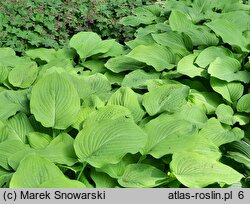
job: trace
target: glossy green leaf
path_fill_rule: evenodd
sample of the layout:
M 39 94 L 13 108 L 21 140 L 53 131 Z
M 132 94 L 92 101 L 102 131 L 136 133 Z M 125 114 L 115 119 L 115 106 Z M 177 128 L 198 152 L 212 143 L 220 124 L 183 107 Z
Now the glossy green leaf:
M 194 46 L 201 45 L 217 45 L 219 41 L 217 37 L 208 30 L 205 26 L 201 26 L 195 25 L 193 23 L 188 17 L 187 15 L 182 12 L 177 10 L 173 10 L 169 18 L 169 26 L 170 24 L 172 30 L 174 31 L 183 32 L 189 36 Z
M 196 52 L 195 54 L 191 54 L 184 57 L 178 62 L 177 67 L 177 71 L 182 74 L 185 75 L 186 75 L 192 78 L 198 76 L 204 77 L 208 74 L 207 73 L 206 69 L 204 69 L 195 65 L 194 63 L 195 59 L 196 58 L 198 54 Z
M 249 158 L 243 154 L 239 152 L 232 152 L 228 151 L 226 156 L 238 162 L 244 164 L 249 170 L 250 168 L 250 158 Z
M 204 126 L 199 133 L 201 136 L 206 138 L 212 141 L 215 145 L 220 146 L 220 145 L 228 143 L 242 139 L 244 136 L 244 131 L 237 127 L 230 129 L 232 128 L 224 128 L 218 120 L 214 118 L 210 118 Z
M 198 154 L 186 152 L 184 153 L 173 154 L 173 159 L 170 164 L 170 167 L 173 173 L 180 182 L 186 186 L 192 188 L 199 188 L 208 186 L 209 184 L 218 183 L 223 186 L 226 184 L 230 185 L 239 182 L 243 176 L 243 175 L 239 173 L 230 167 L 217 161 Z
M 30 132 L 29 134 L 28 132 L 27 139 L 29 144 L 32 148 L 37 149 L 43 149 L 47 147 L 50 143 L 52 141 L 52 137 L 44 133 L 36 132 Z
M 97 170 L 101 172 L 104 172 L 110 176 L 110 177 L 118 179 L 120 177 L 124 174 L 125 168 L 130 164 L 135 163 L 139 160 L 138 159 L 136 155 L 135 155 L 128 154 L 124 156 L 121 161 L 115 164 L 108 164 Z
M 144 110 L 142 108 L 140 103 L 139 102 L 137 94 L 131 89 L 128 87 L 122 87 L 116 91 L 110 98 L 108 102 L 108 105 L 120 105 L 125 107 L 129 109 L 131 112 L 135 121 L 136 122 L 140 121 L 145 114 Z
M 0 58 L 4 58 L 10 56 L 15 56 L 16 54 L 14 50 L 12 48 L 8 47 L 1 47 L 0 50 Z
M 7 125 L 5 124 L 7 123 L 3 123 L 0 119 L 0 143 L 6 140 L 7 140 L 7 139 L 9 136 L 9 129 Z
M 96 54 L 99 52 L 96 53 L 95 50 L 98 45 L 102 41 L 100 37 L 95 33 L 89 32 L 80 32 L 72 37 L 69 43 L 70 47 L 71 47 L 75 48 L 80 57 L 84 59 L 94 54 Z
M 26 93 L 28 92 L 24 91 L 19 91 L 8 90 L 0 92 L 0 102 L 1 100 L 0 107 L 0 119 L 2 120 L 6 120 L 11 116 L 15 115 L 17 113 L 15 112 L 21 111 L 27 113 L 29 112 L 28 105 L 28 101 Z
M 91 70 L 93 74 L 98 73 L 103 73 L 107 70 L 106 69 L 104 65 L 105 63 L 101 61 L 97 60 L 87 60 L 89 61 L 85 61 L 83 64 L 83 66 Z
M 246 140 L 242 140 L 240 141 L 236 141 L 232 143 L 231 143 L 227 146 L 229 151 L 227 152 L 229 157 L 239 162 L 245 164 L 249 169 L 249 162 L 248 162 L 250 158 L 250 146 L 249 142 L 245 141 Z
M 201 128 L 208 119 L 207 115 L 206 114 L 206 110 L 205 110 L 201 107 L 198 105 L 190 103 L 185 104 L 187 105 L 182 106 L 182 107 L 179 112 L 174 113 L 174 115 L 173 116 L 179 119 L 185 120 L 195 125 L 199 128 Z
M 91 125 L 91 123 L 108 119 L 114 120 L 122 122 L 125 121 L 129 121 L 133 122 L 134 120 L 130 110 L 127 108 L 123 106 L 117 105 L 106 105 L 108 106 L 101 107 L 97 110 L 91 112 L 86 118 L 84 125 L 89 124 Z
M 64 179 L 65 177 L 64 175 L 57 166 L 48 160 L 42 157 L 33 155 L 30 155 L 23 159 L 20 164 L 17 170 L 14 174 L 11 180 L 10 184 L 10 188 L 39 188 L 41 184 L 48 181 L 52 179 L 57 179 L 61 178 Z
M 98 188 L 113 188 L 117 186 L 118 185 L 116 180 L 112 178 L 108 175 L 105 173 L 100 172 L 96 172 L 96 171 L 92 169 L 91 173 L 90 174 L 91 177 L 95 184 L 95 187 Z
M 36 48 L 38 49 L 34 49 L 28 50 L 25 52 L 30 58 L 35 59 L 37 58 L 45 61 L 48 62 L 56 58 L 56 51 L 54 49 L 42 48 Z
M 235 121 L 234 120 L 234 116 L 233 118 L 234 113 L 233 109 L 231 107 L 224 104 L 220 104 L 217 108 L 215 113 L 216 113 L 218 120 L 222 123 L 230 125 L 233 125 Z
M 0 83 L 2 83 L 8 78 L 9 72 L 10 71 L 8 67 L 7 66 L 1 65 L 1 62 L 0 64 Z
M 159 44 L 165 46 L 169 47 L 175 53 L 182 57 L 188 54 L 189 52 L 187 49 L 186 43 L 184 37 L 185 36 L 180 34 L 176 32 L 171 31 L 173 32 L 168 32 L 157 34 L 152 34 L 153 39 Z
M 13 174 L 14 173 L 5 170 L 1 168 L 0 169 L 0 187 L 3 188 L 7 188 L 9 187 L 9 183 Z
M 234 116 L 234 123 L 237 123 L 238 121 L 239 125 L 245 125 L 249 123 L 250 122 L 250 118 L 249 118 L 248 114 L 240 113 L 236 113 Z
M 223 47 L 218 47 L 212 46 L 202 50 L 202 51 L 198 56 L 195 61 L 195 63 L 199 66 L 204 68 L 206 67 L 218 57 L 220 57 L 222 58 L 226 56 L 232 56 L 232 53 L 227 49 Z
M 163 46 L 156 44 L 152 44 L 154 45 L 143 46 L 145 45 L 140 45 L 134 48 L 127 56 L 139 61 L 142 62 L 146 63 L 146 64 L 154 67 L 156 71 L 161 71 L 165 69 L 172 69 L 175 65 L 175 57 L 171 50 Z
M 167 174 L 163 172 L 155 167 L 147 164 L 131 164 L 126 167 L 126 168 L 123 175 L 118 179 L 118 183 L 122 186 L 124 187 L 137 188 L 150 188 L 155 187 L 167 182 L 167 178 L 168 178 Z
M 169 154 L 173 154 L 181 152 L 186 151 L 198 152 L 212 158 L 219 158 L 220 154 L 218 148 L 205 138 L 201 137 L 197 134 L 198 132 L 196 126 L 188 121 L 181 119 L 177 116 L 173 115 L 162 114 L 145 125 L 145 131 L 148 135 L 148 139 L 146 144 L 142 151 L 143 154 L 150 154 L 156 158 L 159 158 L 165 155 Z
M 74 165 L 77 161 L 77 158 L 73 147 L 74 139 L 66 133 L 62 133 L 59 135 L 51 141 L 49 145 L 42 149 L 39 149 L 27 148 L 15 154 L 11 155 L 8 160 L 9 165 L 14 169 L 18 168 L 19 164 L 25 156 L 30 155 L 37 155 L 45 158 L 51 161 L 52 162 L 60 164 L 64 164 L 70 166 Z
M 5 141 L 0 143 L 0 152 L 1 156 L 0 159 L 0 166 L 3 168 L 7 170 L 11 170 L 10 166 L 8 164 L 8 160 L 11 156 L 17 152 L 22 150 L 26 148 L 27 147 L 24 143 L 19 140 L 7 140 Z
M 154 115 L 165 111 L 170 112 L 174 112 L 180 109 L 182 105 L 184 105 L 187 101 L 187 97 L 189 93 L 189 87 L 182 85 L 178 84 L 174 85 L 168 84 L 170 85 L 164 85 L 154 89 L 145 94 L 144 94 L 142 103 L 146 110 L 149 115 Z
M 58 73 L 52 73 L 39 80 L 37 84 L 33 87 L 32 91 L 30 104 L 31 108 L 31 111 L 34 115 L 36 119 L 40 122 L 46 127 L 52 127 L 58 129 L 65 129 L 71 125 L 75 122 L 79 112 L 80 108 L 80 100 L 78 94 L 75 89 L 72 83 L 68 80 Z
M 141 62 L 130 57 L 125 55 L 121 56 L 119 56 L 114 58 L 110 58 L 105 65 L 105 67 L 115 73 L 118 73 L 129 70 L 136 70 L 140 68 L 142 68 L 146 66 L 145 63 Z
M 197 105 L 202 109 L 208 114 L 213 114 L 215 111 L 217 107 L 222 101 L 218 94 L 217 94 L 213 92 L 199 92 L 193 89 L 192 89 L 188 99 L 189 99 L 190 102 Z
M 8 120 L 7 125 L 9 129 L 9 138 L 18 139 L 25 143 L 27 142 L 26 135 L 34 131 L 33 127 L 31 126 L 30 122 L 27 117 L 24 113 L 21 112 L 12 117 Z
M 225 19 L 221 18 L 222 19 L 215 19 L 212 21 L 208 23 L 205 24 L 212 29 L 217 35 L 221 36 L 221 37 L 225 43 L 227 43 L 231 45 L 240 47 L 242 51 L 246 52 L 250 52 L 249 51 L 246 47 L 248 43 L 246 38 L 243 35 L 241 30 L 233 23 Z
M 74 147 L 77 155 L 81 162 L 87 162 L 93 166 L 99 168 L 107 164 L 111 164 L 118 163 L 126 153 L 135 153 L 139 151 L 145 143 L 147 138 L 145 133 L 136 125 L 130 121 L 126 121 L 118 123 L 117 124 L 117 120 L 106 119 L 97 121 L 87 125 L 79 132 L 75 140 Z
M 250 113 L 250 92 L 249 94 L 243 95 L 239 100 L 237 104 L 237 109 L 239 112 L 243 112 Z
M 140 69 L 133 71 L 126 75 L 125 76 L 121 84 L 122 86 L 127 87 L 138 89 L 145 89 L 146 87 L 146 81 L 152 79 L 158 79 L 160 76 L 160 74 L 156 72 L 145 72 L 144 70 Z
M 38 69 L 36 63 L 24 63 L 26 64 L 21 64 L 14 67 L 10 72 L 8 78 L 9 81 L 13 86 L 22 88 L 26 88 L 33 84 L 33 83 L 36 79 L 38 73 Z
M 113 46 L 115 42 L 114 40 L 106 40 L 102 41 L 102 39 L 96 33 L 90 32 L 80 32 L 76 34 L 70 39 L 69 46 L 75 49 L 81 58 L 84 60 L 88 57 L 92 56 L 93 55 L 101 53 L 105 53 L 109 51 Z
M 240 82 L 228 82 L 214 78 L 212 77 L 210 81 L 211 85 L 214 90 L 215 91 L 220 94 L 223 98 L 232 103 L 236 101 L 243 95 L 244 87 Z
M 229 57 L 225 57 L 221 58 L 222 57 L 218 57 L 209 65 L 208 70 L 208 72 L 211 76 L 219 79 L 224 80 L 228 82 L 236 81 L 240 81 L 246 83 L 250 82 L 250 72 L 246 71 L 247 70 L 240 71 L 241 67 L 241 65 L 239 61 L 233 58 Z

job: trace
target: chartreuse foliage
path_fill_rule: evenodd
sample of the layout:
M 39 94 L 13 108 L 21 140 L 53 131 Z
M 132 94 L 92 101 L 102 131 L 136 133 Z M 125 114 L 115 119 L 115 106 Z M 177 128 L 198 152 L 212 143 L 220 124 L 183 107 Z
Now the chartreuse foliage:
M 94 32 L 80 32 L 70 39 L 68 48 L 58 50 L 42 48 L 27 51 L 24 56 L 18 57 L 11 48 L 0 48 L 0 186 L 5 187 L 19 188 L 24 187 L 43 187 L 50 188 L 59 187 L 74 188 L 97 187 L 172 187 L 173 181 L 180 187 L 229 187 L 236 184 L 240 186 L 249 186 L 250 136 L 250 92 L 249 85 L 250 79 L 249 44 L 250 40 L 249 25 L 249 5 L 244 5 L 235 0 L 225 1 L 204 0 L 184 1 L 167 0 L 162 8 L 157 4 L 134 9 L 134 16 L 125 17 L 120 23 L 137 28 L 134 40 L 127 42 L 125 46 L 113 40 L 103 40 Z

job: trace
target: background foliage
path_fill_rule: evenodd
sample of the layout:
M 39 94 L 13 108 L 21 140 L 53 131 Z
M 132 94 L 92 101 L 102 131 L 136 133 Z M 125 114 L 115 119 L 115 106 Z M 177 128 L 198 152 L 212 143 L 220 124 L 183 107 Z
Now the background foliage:
M 155 0 L 151 0 L 147 1 L 143 0 L 64 0 L 49 0 L 51 1 L 41 0 L 34 1 L 28 0 L 2 0 L 0 6 L 0 47 L 5 47 L 5 46 L 13 48 L 18 52 L 22 52 L 28 48 L 40 47 L 57 48 L 65 46 L 73 35 L 81 31 L 93 31 L 98 33 L 104 38 L 116 38 L 119 42 L 126 41 L 132 38 L 134 30 L 133 28 L 126 28 L 122 25 L 118 23 L 121 18 L 127 15 L 131 14 L 131 10 L 136 7 L 150 3 L 155 2 Z

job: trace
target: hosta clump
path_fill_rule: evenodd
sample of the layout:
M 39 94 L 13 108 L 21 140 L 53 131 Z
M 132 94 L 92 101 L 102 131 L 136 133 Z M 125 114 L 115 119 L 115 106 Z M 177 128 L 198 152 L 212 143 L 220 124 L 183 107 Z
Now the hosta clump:
M 241 16 L 249 17 L 248 6 L 233 0 L 229 3 L 222 1 L 196 1 L 191 3 L 186 1 L 166 1 L 164 9 L 156 5 L 144 7 L 135 11 L 136 15 L 123 20 L 124 25 L 141 26 L 136 33 L 136 38 L 123 46 L 114 40 L 102 40 L 97 34 L 90 32 L 81 32 L 72 37 L 67 48 L 57 50 L 41 48 L 27 51 L 25 56 L 17 57 L 11 48 L 0 48 L 0 152 L 2 156 L 0 162 L 0 184 L 4 187 L 177 187 L 226 187 L 234 185 L 247 186 L 250 156 L 249 139 L 249 84 L 250 80 L 249 63 L 249 41 L 248 18 L 244 18 L 241 25 L 232 19 Z M 236 31 L 232 36 L 232 30 Z

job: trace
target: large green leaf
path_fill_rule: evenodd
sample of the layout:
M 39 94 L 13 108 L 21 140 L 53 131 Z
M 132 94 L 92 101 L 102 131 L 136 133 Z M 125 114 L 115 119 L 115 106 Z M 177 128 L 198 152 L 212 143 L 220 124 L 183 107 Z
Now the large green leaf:
M 105 73 L 106 70 L 107 72 L 107 70 L 104 65 L 105 63 L 99 60 L 88 60 L 84 62 L 83 65 L 85 67 L 91 70 L 91 73 L 95 74 L 98 73 Z
M 0 119 L 0 143 L 6 140 L 7 140 L 7 139 L 9 136 L 9 129 L 7 125 L 5 124 L 7 123 L 3 123 Z
M 184 105 L 187 101 L 187 97 L 189 93 L 189 87 L 185 86 L 186 85 L 174 84 L 167 84 L 158 87 L 154 89 L 143 95 L 143 101 L 142 103 L 146 110 L 148 114 L 152 116 L 153 115 L 166 111 L 170 112 L 174 112 L 180 109 L 182 105 Z
M 208 119 L 207 115 L 206 114 L 206 110 L 205 110 L 201 107 L 198 105 L 191 103 L 187 103 L 186 105 L 182 106 L 182 107 L 179 112 L 174 113 L 173 117 L 180 119 L 185 120 L 195 125 L 196 125 L 197 128 L 201 128 Z
M 37 58 L 45 61 L 48 62 L 56 58 L 56 51 L 54 49 L 42 48 L 38 48 L 34 49 L 28 50 L 25 52 L 30 58 L 35 59 Z
M 3 57 L 1 55 L 0 60 L 0 64 L 4 65 L 2 66 L 12 67 L 12 68 L 18 65 L 26 63 L 30 63 L 32 62 L 30 58 L 26 57 L 19 57 L 15 55 L 10 55 Z
M 243 32 L 247 30 L 248 30 L 250 22 L 249 13 L 247 11 L 241 10 L 235 10 L 230 12 L 222 13 L 221 18 L 226 20 L 238 27 L 237 31 L 238 30 Z M 242 6 L 242 5 L 243 4 L 239 5 Z M 240 1 L 239 3 L 241 3 Z M 240 22 L 242 23 L 239 23 Z
M 25 158 L 21 161 L 19 166 L 16 172 L 14 173 L 10 183 L 10 188 L 36 188 L 40 187 L 40 185 L 52 179 L 56 179 L 60 178 L 64 179 L 65 177 L 64 175 L 57 166 L 48 160 L 42 157 L 33 155 L 30 155 Z
M 134 120 L 130 110 L 127 108 L 123 106 L 117 105 L 106 105 L 108 106 L 101 107 L 96 110 L 91 112 L 86 118 L 84 125 L 86 125 L 89 123 L 91 126 L 91 123 L 108 119 L 115 120 L 121 122 L 125 121 L 129 121 L 133 122 Z
M 236 141 L 227 145 L 227 150 L 228 148 L 227 155 L 227 156 L 231 158 L 240 163 L 243 163 L 249 170 L 250 168 L 250 145 L 249 141 L 245 140 L 240 140 L 242 141 Z
M 0 166 L 7 170 L 11 170 L 11 169 L 8 163 L 8 159 L 14 154 L 28 147 L 25 144 L 19 140 L 7 140 L 5 141 L 0 143 L 0 156 L 1 154 L 0 161 Z
M 120 105 L 125 107 L 129 109 L 131 112 L 135 121 L 136 122 L 140 121 L 145 114 L 144 110 L 142 108 L 140 103 L 139 102 L 137 94 L 131 89 L 128 87 L 122 87 L 116 91 L 110 98 L 108 102 L 108 105 Z
M 54 138 L 46 148 L 42 150 L 37 150 L 38 154 L 44 157 L 49 159 L 50 161 L 61 164 L 65 164 L 69 166 L 70 166 L 74 165 L 77 161 L 77 157 L 76 157 L 73 145 L 74 144 L 74 140 L 71 136 L 66 133 L 61 133 L 55 138 Z
M 249 158 L 243 154 L 239 152 L 234 152 L 228 151 L 226 156 L 230 158 L 235 160 L 236 161 L 243 164 L 249 169 L 250 169 L 250 158 Z
M 99 53 L 104 53 L 111 49 L 112 45 L 113 45 L 114 41 L 106 40 L 108 41 L 102 41 L 100 37 L 95 33 L 91 32 L 81 32 L 77 34 L 76 34 L 71 38 L 69 43 L 70 47 L 71 47 L 75 48 L 80 57 L 84 60 L 86 59 L 86 58 Z
M 8 77 L 10 69 L 6 66 L 2 65 L 1 64 L 0 62 L 0 84 L 4 82 Z
M 16 87 L 25 88 L 29 87 L 36 79 L 38 73 L 38 69 L 36 63 L 32 62 L 30 63 L 28 63 L 20 64 L 14 67 L 9 73 L 8 79 L 11 84 Z
M 120 177 L 124 174 L 125 169 L 129 164 L 136 163 L 138 161 L 138 157 L 135 155 L 128 154 L 124 156 L 121 161 L 115 164 L 108 164 L 99 169 L 97 169 L 97 171 L 104 172 L 110 176 L 110 177 L 118 179 Z
M 126 87 L 126 86 L 131 88 L 140 89 L 145 89 L 146 87 L 146 81 L 152 79 L 158 79 L 160 77 L 160 73 L 154 72 L 145 72 L 144 70 L 140 69 L 133 71 L 126 75 L 125 76 L 121 84 L 122 86 Z
M 161 71 L 165 69 L 172 69 L 175 65 L 175 57 L 171 50 L 170 49 L 165 47 L 158 44 L 153 44 L 151 45 L 146 46 L 144 45 L 140 45 L 134 48 L 127 56 L 131 57 L 132 58 L 141 62 L 143 62 L 154 67 L 156 71 Z
M 183 184 L 188 187 L 193 188 L 199 188 L 208 186 L 209 184 L 218 183 L 222 186 L 226 184 L 230 185 L 239 182 L 243 176 L 243 175 L 239 173 L 230 167 L 221 163 L 217 161 L 195 153 L 186 152 L 182 153 L 174 154 L 170 166 L 171 170 L 178 180 Z
M 100 73 L 98 73 L 88 76 L 80 76 L 73 74 L 75 75 L 70 76 L 70 78 L 73 82 L 76 89 L 78 93 L 79 97 L 85 101 L 86 100 L 94 95 L 106 100 L 106 98 L 111 89 L 111 85 L 107 78 L 107 77 Z
M 196 105 L 200 106 L 201 109 L 206 110 L 204 111 L 208 114 L 213 114 L 215 111 L 217 107 L 222 101 L 219 95 L 213 92 L 199 92 L 194 89 L 192 89 L 190 94 L 189 97 L 189 101 Z
M 11 116 L 15 115 L 17 113 L 15 112 L 21 111 L 25 113 L 28 113 L 29 111 L 28 105 L 27 92 L 25 91 L 20 91 L 22 90 L 16 91 L 11 90 L 8 90 L 0 92 L 0 102 L 1 100 L 0 107 L 0 120 L 6 120 Z
M 211 85 L 214 90 L 215 91 L 220 94 L 223 98 L 232 103 L 238 100 L 242 95 L 244 90 L 244 86 L 239 82 L 228 82 L 214 78 L 212 77 L 210 81 Z
M 237 109 L 239 112 L 243 112 L 250 113 L 250 93 L 243 95 L 239 100 L 237 104 Z
M 205 49 L 200 53 L 195 61 L 195 63 L 199 66 L 204 68 L 206 67 L 218 57 L 222 57 L 222 58 L 226 56 L 232 56 L 232 53 L 227 49 L 223 47 L 218 47 L 212 46 Z
M 105 65 L 105 67 L 106 67 L 113 72 L 118 73 L 129 70 L 134 70 L 145 67 L 146 65 L 145 63 L 141 62 L 130 57 L 125 55 L 121 56 L 120 56 L 113 58 L 109 59 Z
M 205 26 L 201 26 L 195 25 L 193 23 L 188 17 L 187 15 L 182 12 L 177 10 L 173 10 L 169 18 L 169 26 L 170 24 L 172 30 L 175 31 L 183 32 L 189 36 L 192 41 L 193 45 L 197 46 L 200 45 L 217 45 L 219 41 L 216 36 L 209 31 Z
M 86 124 L 82 130 L 78 134 L 75 140 L 74 147 L 77 155 L 80 161 L 88 163 L 95 167 L 99 168 L 107 164 L 111 164 L 118 163 L 126 153 L 135 153 L 139 151 L 144 145 L 146 141 L 147 136 L 137 125 L 130 121 L 118 122 L 118 124 L 116 120 L 106 119 L 102 120 Z
M 181 119 L 177 116 L 173 115 L 162 114 L 145 125 L 145 130 L 148 134 L 148 139 L 146 144 L 142 151 L 143 154 L 150 154 L 156 158 L 159 158 L 165 155 L 170 154 L 174 154 L 179 152 L 188 151 L 198 152 L 212 158 L 219 158 L 220 154 L 218 148 L 208 140 L 198 135 L 196 126 L 188 121 Z
M 27 139 L 30 146 L 35 149 L 42 149 L 48 146 L 51 141 L 52 141 L 52 137 L 44 133 L 36 132 L 31 132 L 27 134 Z
M 172 51 L 177 54 L 181 57 L 182 57 L 188 54 L 189 52 L 187 49 L 186 42 L 184 38 L 185 38 L 185 36 L 176 32 L 172 31 L 173 32 L 168 32 L 157 34 L 152 34 L 153 39 L 159 44 L 171 48 Z
M 240 81 L 245 83 L 249 83 L 250 81 L 250 72 L 246 71 L 247 70 L 240 71 L 241 67 L 241 65 L 239 61 L 233 58 L 227 56 L 222 58 L 221 57 L 217 57 L 209 66 L 208 68 L 208 72 L 211 76 L 219 79 L 224 80 L 228 82 L 236 81 Z
M 71 125 L 75 122 L 79 112 L 80 108 L 80 100 L 77 92 L 74 87 L 72 83 L 64 77 L 58 73 L 54 72 L 54 73 L 48 75 L 38 81 L 33 88 L 32 91 L 30 104 L 31 110 L 37 120 L 42 123 L 46 127 L 52 127 L 58 129 L 65 129 Z
M 225 124 L 232 125 L 235 123 L 234 117 L 234 113 L 233 109 L 229 106 L 224 104 L 220 104 L 217 108 L 215 114 L 216 112 L 217 117 L 220 122 Z
M 167 178 L 168 178 L 167 174 L 163 172 L 155 167 L 147 164 L 131 164 L 126 167 L 123 175 L 118 179 L 118 183 L 122 186 L 124 187 L 139 188 L 148 188 L 155 187 L 167 182 Z
M 1 168 L 0 169 L 0 188 L 7 188 L 9 187 L 9 183 L 13 174 L 14 173 L 5 170 Z
M 51 161 L 52 162 L 59 164 L 64 164 L 70 166 L 74 165 L 77 161 L 77 158 L 73 147 L 74 139 L 66 133 L 62 133 L 59 135 L 51 141 L 49 145 L 42 149 L 37 149 L 27 148 L 12 155 L 8 158 L 8 162 L 10 166 L 14 169 L 16 169 L 23 158 L 28 155 L 36 155 L 41 156 Z
M 21 112 L 12 117 L 7 121 L 7 125 L 9 129 L 9 138 L 18 139 L 19 139 L 24 143 L 26 143 L 27 142 L 26 135 L 29 133 L 34 131 L 33 127 L 31 126 L 30 122 L 27 117 L 24 113 Z
M 178 62 L 177 67 L 177 71 L 182 74 L 185 75 L 186 75 L 192 78 L 198 76 L 204 77 L 207 76 L 207 72 L 206 69 L 199 67 L 194 64 L 195 58 L 197 57 L 198 53 L 193 53 L 195 54 L 191 54 L 184 57 Z
M 240 47 L 242 51 L 247 52 L 249 52 L 250 51 L 246 48 L 248 43 L 247 39 L 243 36 L 242 32 L 234 23 L 229 21 L 226 19 L 221 18 L 219 19 L 215 19 L 212 21 L 208 23 L 205 24 L 212 29 L 217 35 L 221 36 L 221 37 L 225 43 L 227 43 L 231 45 Z
M 232 129 L 228 127 L 229 128 L 224 128 L 218 120 L 214 118 L 210 118 L 204 126 L 199 133 L 201 136 L 206 138 L 212 141 L 215 145 L 219 146 L 223 144 L 230 143 L 230 142 L 239 140 L 243 138 L 244 136 L 244 131 L 237 127 L 236 127 Z
M 95 183 L 95 187 L 98 188 L 113 188 L 117 186 L 118 186 L 118 184 L 116 180 L 112 178 L 107 174 L 105 173 L 95 171 L 97 170 L 92 169 L 90 175 L 92 179 Z
M 137 35 L 135 39 L 134 40 L 130 40 L 130 41 L 124 43 L 131 49 L 135 49 L 134 48 L 140 45 L 148 45 L 152 44 L 156 42 L 153 38 L 151 32 L 150 33 L 145 35 L 146 34 L 141 35 Z
M 0 48 L 0 58 L 4 58 L 10 56 L 15 56 L 16 54 L 14 50 L 12 48 L 8 47 L 4 47 Z

